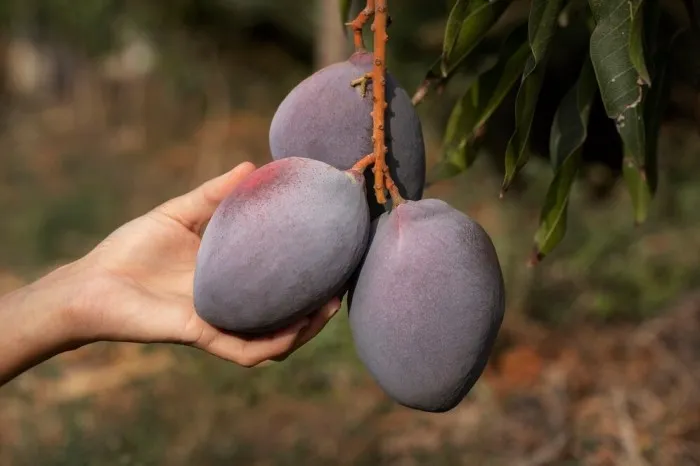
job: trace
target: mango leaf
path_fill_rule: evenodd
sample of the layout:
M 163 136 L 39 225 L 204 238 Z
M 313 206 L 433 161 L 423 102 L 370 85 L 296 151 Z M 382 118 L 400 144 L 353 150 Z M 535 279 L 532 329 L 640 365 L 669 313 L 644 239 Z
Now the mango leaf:
M 494 68 L 477 78 L 454 107 L 447 124 L 443 144 L 443 158 L 431 172 L 428 178 L 430 183 L 457 175 L 470 167 L 478 153 L 481 132 L 485 124 L 507 95 L 521 74 L 529 53 L 529 46 L 515 31 L 504 43 L 501 54 L 501 59 Z
M 528 23 L 528 30 L 530 49 L 530 55 L 526 63 L 516 101 L 515 115 L 516 121 L 515 130 L 508 143 L 505 159 L 505 167 L 506 171 L 501 191 L 501 196 L 508 189 L 516 175 L 529 160 L 529 140 L 531 127 L 545 72 L 545 63 L 551 39 L 554 35 L 558 16 L 562 8 L 563 0 L 533 0 Z
M 644 28 L 645 19 L 644 10 L 645 10 L 643 1 L 635 5 L 631 4 L 631 29 L 629 51 L 631 61 L 639 76 L 646 85 L 651 85 L 651 79 L 647 69 L 645 57 Z
M 646 219 L 652 196 L 651 189 L 647 181 L 646 169 L 647 147 L 643 103 L 627 108 L 617 120 L 617 129 L 623 140 L 623 177 L 626 181 L 633 205 L 635 224 L 643 223 Z
M 480 42 L 510 4 L 510 0 L 457 0 L 449 14 L 445 31 L 441 61 L 441 75 L 447 75 L 463 61 Z
M 591 36 L 590 53 L 607 116 L 615 121 L 618 132 L 622 138 L 624 150 L 623 163 L 623 175 L 632 199 L 635 222 L 640 223 L 646 219 L 649 205 L 652 197 L 652 192 L 646 172 L 647 148 L 644 114 L 645 81 L 648 77 L 641 37 L 645 35 L 644 20 L 638 19 L 644 15 L 640 12 L 642 0 L 589 0 L 589 5 L 597 24 Z
M 595 17 L 596 25 L 591 37 L 590 46 L 590 54 L 593 63 L 606 112 L 610 118 L 615 119 L 621 116 L 627 108 L 638 105 L 642 99 L 642 87 L 639 83 L 640 76 L 635 67 L 631 55 L 630 41 L 633 9 L 642 0 L 589 0 L 589 4 Z
M 476 77 L 489 70 L 498 62 L 500 41 L 492 40 L 483 40 L 479 44 L 470 54 L 455 67 L 451 69 L 445 74 L 442 68 L 442 55 L 433 63 L 413 96 L 413 104 L 418 105 L 432 88 L 436 88 L 438 92 L 442 90 L 449 80 L 458 70 L 462 69 L 467 70 L 468 77 Z
M 550 151 L 555 171 L 555 175 L 548 189 L 540 218 L 540 225 L 535 235 L 535 242 L 533 262 L 540 261 L 556 247 L 564 237 L 567 226 L 567 217 L 570 191 L 580 166 L 582 148 L 586 138 L 591 105 L 597 90 L 597 83 L 591 62 L 587 58 L 576 83 L 562 100 L 555 115 L 550 135 Z
M 581 148 L 587 137 L 588 118 L 593 99 L 598 89 L 591 61 L 589 58 L 585 60 L 578 78 L 576 82 L 562 100 L 555 114 L 550 135 L 549 148 L 553 167 L 557 172 L 571 155 Z
M 483 76 L 482 80 L 488 85 L 488 93 L 489 97 L 484 106 L 480 109 L 479 116 L 474 126 L 477 128 L 483 126 L 486 122 L 500 105 L 516 82 L 522 74 L 529 53 L 528 48 L 525 42 L 508 58 L 497 68 Z
M 445 157 L 432 168 L 427 178 L 426 188 L 438 181 L 451 178 L 467 170 L 473 163 L 476 159 L 481 147 L 483 139 L 475 137 L 463 145 L 455 148 L 445 153 Z
M 430 185 L 437 181 L 453 177 L 466 170 L 474 161 L 479 149 L 477 142 L 471 131 L 477 116 L 480 96 L 480 81 L 476 80 L 454 107 L 447 124 L 443 146 L 443 159 L 429 172 L 427 185 Z
M 626 149 L 624 149 L 623 166 L 623 176 L 632 200 L 633 207 L 634 221 L 637 226 L 646 220 L 648 213 L 648 209 L 651 203 L 652 195 L 650 191 L 646 174 L 644 170 L 639 168 L 635 161 L 635 155 L 633 155 Z
M 436 60 L 431 66 L 426 76 L 426 80 L 441 80 L 441 84 L 445 84 L 448 78 L 452 76 L 458 69 L 466 69 L 470 75 L 478 75 L 492 68 L 498 60 L 499 48 L 500 44 L 493 41 L 484 41 L 475 48 L 470 55 L 460 62 L 458 67 L 452 68 L 448 70 L 444 70 L 442 66 L 443 62 L 441 57 Z

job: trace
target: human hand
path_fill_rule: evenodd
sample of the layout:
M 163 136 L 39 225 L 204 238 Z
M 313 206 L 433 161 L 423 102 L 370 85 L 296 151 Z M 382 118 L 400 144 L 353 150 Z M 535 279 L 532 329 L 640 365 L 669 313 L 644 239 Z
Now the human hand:
M 193 277 L 201 232 L 219 204 L 241 180 L 256 168 L 252 163 L 242 163 L 227 173 L 207 182 L 190 192 L 167 202 L 116 230 L 86 256 L 71 265 L 73 275 L 84 277 L 86 284 L 82 305 L 76 307 L 74 320 L 82 339 L 141 342 L 169 342 L 190 345 L 246 367 L 251 367 L 267 360 L 282 360 L 319 333 L 341 305 L 339 299 L 334 298 L 323 308 L 314 314 L 275 334 L 254 339 L 234 336 L 220 331 L 199 318 L 193 306 Z

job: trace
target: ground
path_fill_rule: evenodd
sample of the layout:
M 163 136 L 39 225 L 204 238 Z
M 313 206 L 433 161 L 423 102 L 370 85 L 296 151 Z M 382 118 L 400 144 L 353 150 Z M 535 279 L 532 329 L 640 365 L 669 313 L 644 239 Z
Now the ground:
M 446 414 L 422 413 L 398 406 L 378 389 L 354 355 L 344 312 L 317 339 L 285 362 L 254 369 L 240 369 L 195 350 L 163 346 L 145 347 L 128 344 L 100 344 L 63 355 L 18 379 L 0 393 L 0 464 L 15 465 L 208 465 L 240 464 L 263 465 L 437 465 L 695 465 L 700 461 L 700 361 L 696 358 L 700 328 L 700 295 L 688 295 L 664 315 L 640 325 L 590 326 L 565 333 L 539 329 L 529 341 L 514 341 L 507 332 L 488 369 L 469 397 L 457 408 Z

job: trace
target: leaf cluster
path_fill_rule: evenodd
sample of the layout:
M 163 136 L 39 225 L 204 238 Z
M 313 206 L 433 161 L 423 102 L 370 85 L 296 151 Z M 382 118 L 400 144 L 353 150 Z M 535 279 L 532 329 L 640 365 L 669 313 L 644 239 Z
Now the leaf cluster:
M 623 149 L 621 170 L 632 201 L 635 223 L 645 222 L 658 180 L 657 143 L 661 120 L 670 95 L 670 83 L 674 68 L 669 58 L 678 39 L 688 35 L 698 37 L 697 1 L 613 0 L 530 0 L 526 6 L 528 14 L 518 19 L 514 12 L 524 3 L 517 0 L 454 0 L 448 2 L 449 9 L 441 53 L 428 70 L 414 98 L 414 105 L 447 86 L 456 75 L 467 75 L 468 79 L 453 80 L 464 83 L 445 127 L 441 160 L 431 171 L 428 180 L 432 183 L 468 171 L 482 150 L 483 140 L 495 111 L 503 106 L 512 90 L 516 92 L 513 113 L 515 125 L 504 152 L 505 171 L 501 192 L 503 197 L 532 156 L 531 133 L 538 103 L 548 95 L 544 85 L 548 62 L 557 48 L 568 46 L 561 36 L 576 25 L 584 37 L 587 52 L 578 65 L 578 77 L 561 99 L 550 125 L 549 154 L 553 175 L 543 203 L 538 228 L 534 235 L 533 261 L 538 261 L 553 251 L 565 236 L 570 193 L 581 167 L 583 146 L 588 138 L 589 118 L 596 99 L 601 101 L 606 115 L 614 124 Z

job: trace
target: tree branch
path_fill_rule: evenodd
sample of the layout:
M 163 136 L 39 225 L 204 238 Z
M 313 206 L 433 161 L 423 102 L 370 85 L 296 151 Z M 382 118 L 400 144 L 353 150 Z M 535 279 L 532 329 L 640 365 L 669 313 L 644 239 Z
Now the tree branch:
M 386 81 L 386 45 L 388 38 L 386 31 L 387 18 L 388 14 L 387 0 L 376 0 L 375 18 L 372 28 L 374 32 L 374 58 L 372 74 L 373 90 L 373 134 L 372 139 L 374 146 L 373 152 L 375 157 L 374 172 L 375 181 L 374 186 L 377 203 L 386 204 L 385 187 L 385 177 L 389 175 L 385 159 L 387 148 L 385 144 L 385 111 L 387 106 L 385 93 Z
M 365 24 L 369 19 L 375 10 L 375 0 L 367 0 L 366 6 L 358 15 L 354 20 L 345 24 L 353 30 L 353 37 L 355 49 L 357 51 L 364 51 L 365 49 L 362 32 Z

